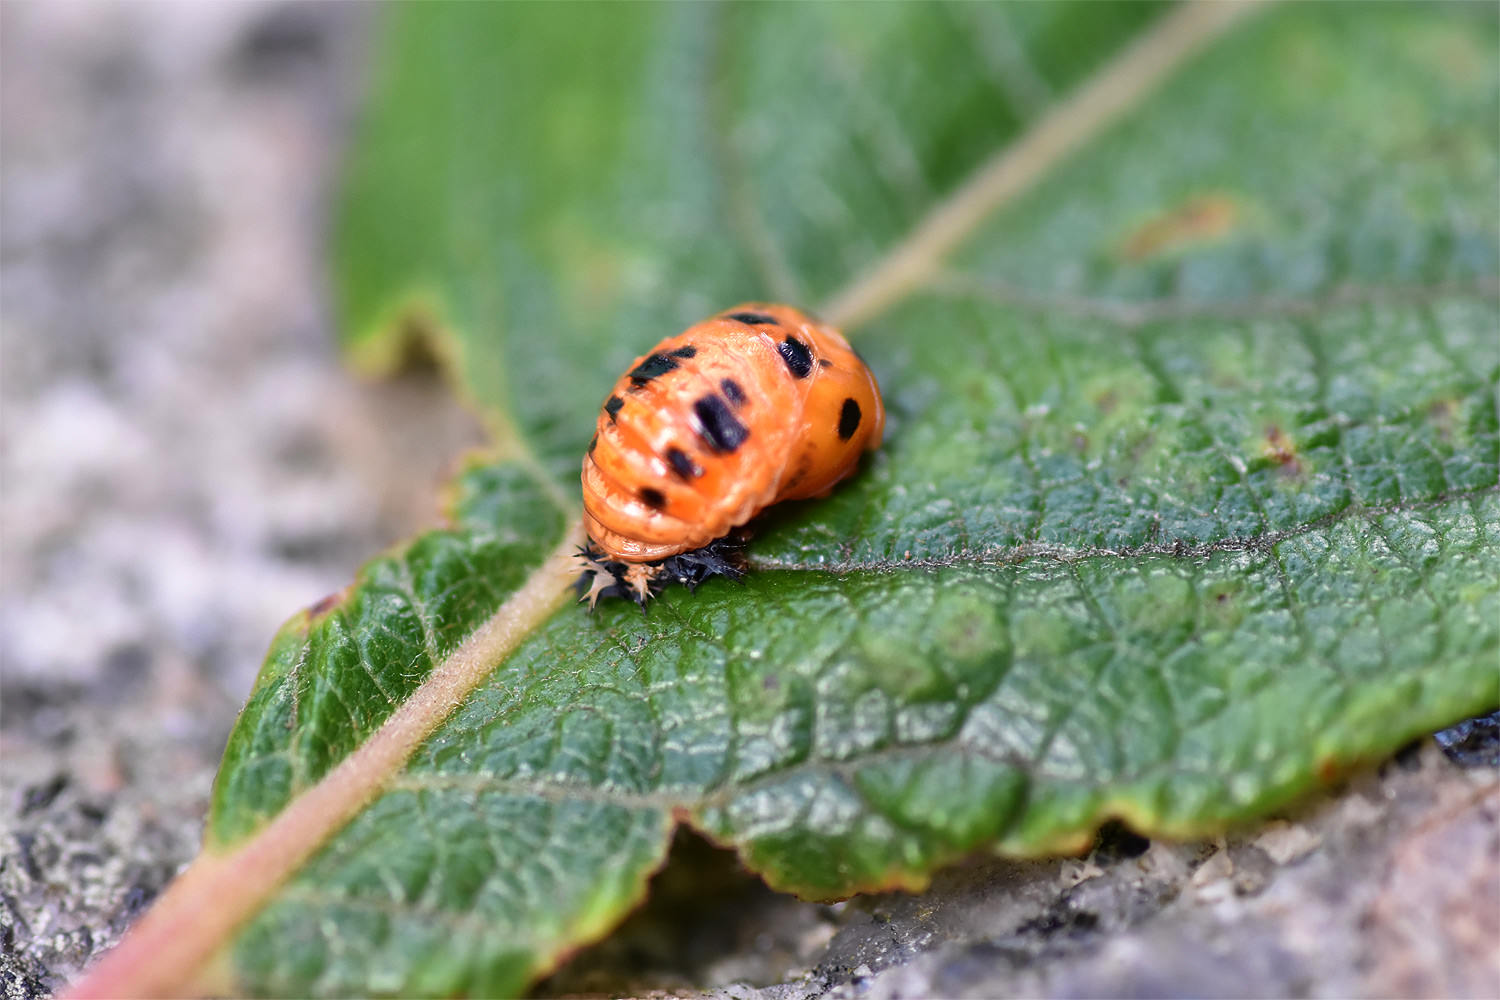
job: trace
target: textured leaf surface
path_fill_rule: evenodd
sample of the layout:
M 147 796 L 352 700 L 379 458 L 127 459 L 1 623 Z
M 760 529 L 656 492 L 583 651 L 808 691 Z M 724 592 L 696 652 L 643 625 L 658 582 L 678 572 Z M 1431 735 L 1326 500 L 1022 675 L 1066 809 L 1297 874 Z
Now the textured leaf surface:
M 774 885 L 817 898 L 924 881 L 935 865 L 986 845 L 1022 855 L 1079 846 L 1110 815 L 1152 833 L 1191 834 L 1256 816 L 1403 741 L 1500 702 L 1500 420 L 1498 34 L 1492 9 L 1319 6 L 1279 9 L 1244 25 L 1012 205 L 982 220 L 942 271 L 856 332 L 890 406 L 886 446 L 834 498 L 779 510 L 759 525 L 749 580 L 666 594 L 644 619 L 634 608 L 563 609 L 529 637 L 428 741 L 385 791 L 292 879 L 233 945 L 237 991 L 294 994 L 514 993 L 577 944 L 603 934 L 638 899 L 680 819 L 733 846 Z M 1153 7 L 809 6 L 395 7 L 348 193 L 339 270 L 355 355 L 376 366 L 395 358 L 397 318 L 438 326 L 464 389 L 490 414 L 508 458 L 474 463 L 455 482 L 451 526 L 372 563 L 341 599 L 297 617 L 282 631 L 230 744 L 217 785 L 210 843 L 233 846 L 346 755 L 540 564 L 574 514 L 577 462 L 612 376 L 648 344 L 727 304 L 759 296 L 820 303 L 884 256 L 962 181 L 1123 46 L 1153 27 Z

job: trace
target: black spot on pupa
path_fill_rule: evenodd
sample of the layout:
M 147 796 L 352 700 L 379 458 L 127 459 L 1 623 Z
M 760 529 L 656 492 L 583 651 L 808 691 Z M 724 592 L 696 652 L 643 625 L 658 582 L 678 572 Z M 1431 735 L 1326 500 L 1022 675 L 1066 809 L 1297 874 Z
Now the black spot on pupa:
M 665 354 L 654 354 L 649 356 L 628 373 L 634 387 L 642 386 L 656 378 L 680 367 L 675 359 Z
M 657 489 L 650 487 L 642 487 L 639 492 L 639 496 L 643 503 L 656 510 L 660 510 L 665 506 L 666 502 L 665 496 Z
M 695 478 L 703 474 L 703 469 L 694 462 L 692 458 L 680 449 L 674 447 L 668 449 L 666 454 L 667 460 L 677 475 L 684 479 Z
M 811 468 L 811 456 L 805 453 L 800 458 L 797 465 L 791 475 L 786 481 L 784 487 L 788 491 L 796 487 L 805 479 Z
M 615 422 L 618 414 L 623 405 L 623 401 L 620 397 L 614 396 L 610 396 L 604 406 L 604 411 L 609 417 L 612 423 Z
M 811 373 L 813 358 L 807 345 L 793 337 L 789 336 L 778 345 L 777 349 L 786 365 L 793 376 L 799 379 L 807 377 Z
M 725 397 L 734 408 L 738 408 L 743 405 L 747 398 L 740 384 L 731 378 L 723 378 L 720 382 L 720 387 Z
M 825 369 L 834 367 L 832 363 L 829 359 L 823 358 L 819 358 L 819 365 Z
M 724 453 L 732 452 L 740 446 L 749 435 L 748 429 L 736 419 L 724 401 L 716 396 L 710 395 L 701 398 L 694 403 L 693 409 L 701 428 L 701 435 L 710 448 L 717 452 Z
M 671 356 L 682 358 L 691 358 L 697 355 L 696 347 L 692 345 L 685 345 L 670 352 Z
M 778 321 L 772 315 L 750 311 L 726 314 L 725 318 L 749 325 L 777 325 Z
M 840 440 L 848 441 L 859 427 L 861 420 L 861 411 L 857 402 L 851 398 L 846 398 L 842 404 L 837 431 Z

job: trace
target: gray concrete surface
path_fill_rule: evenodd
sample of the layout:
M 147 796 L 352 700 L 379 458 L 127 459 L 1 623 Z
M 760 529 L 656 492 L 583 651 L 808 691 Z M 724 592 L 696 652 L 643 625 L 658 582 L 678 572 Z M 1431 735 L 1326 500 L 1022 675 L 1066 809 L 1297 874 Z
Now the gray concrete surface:
M 8 997 L 42 996 L 68 980 L 91 955 L 108 946 L 196 849 L 216 759 L 274 629 L 294 610 L 345 584 L 362 560 L 434 519 L 435 490 L 450 459 L 479 434 L 431 375 L 382 386 L 359 385 L 339 368 L 330 331 L 322 259 L 327 195 L 353 105 L 364 9 L 205 3 L 37 3 L 0 3 L 0 563 L 0 979 Z
M 361 386 L 340 369 L 333 351 L 321 261 L 329 188 L 356 101 L 368 10 L 351 5 L 10 3 L 0 5 L 0 977 L 6 998 L 48 996 L 111 943 L 195 851 L 216 758 L 272 631 L 289 612 L 344 584 L 362 559 L 433 520 L 434 485 L 477 430 L 430 375 Z M 931 891 L 816 906 L 773 895 L 706 844 L 684 836 L 649 906 L 539 987 L 544 992 L 763 998 L 968 996 L 1500 996 L 1500 772 L 1486 743 L 1460 768 L 1429 740 L 1294 813 L 1225 841 L 1169 846 L 1111 830 L 1088 857 L 1022 864 L 983 858 L 941 873 Z

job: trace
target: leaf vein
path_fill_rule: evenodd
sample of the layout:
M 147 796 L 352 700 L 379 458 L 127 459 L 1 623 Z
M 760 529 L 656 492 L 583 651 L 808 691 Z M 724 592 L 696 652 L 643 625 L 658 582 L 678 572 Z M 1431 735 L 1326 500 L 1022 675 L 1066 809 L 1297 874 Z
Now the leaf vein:
M 1066 564 L 1095 559 L 1135 559 L 1152 555 L 1193 561 L 1228 552 L 1266 553 L 1283 541 L 1323 529 L 1351 517 L 1371 518 L 1399 512 L 1426 510 L 1477 497 L 1500 494 L 1500 486 L 1489 486 L 1443 494 L 1421 500 L 1379 505 L 1353 504 L 1302 525 L 1253 535 L 1233 536 L 1205 543 L 1190 543 L 1182 540 L 1160 543 L 1154 542 L 1118 547 L 1065 545 L 1029 542 L 920 558 L 894 560 L 872 559 L 853 559 L 840 562 L 797 562 L 754 556 L 749 564 L 756 572 L 816 572 L 836 575 L 863 572 L 885 572 L 904 569 L 934 570 L 970 566 L 1010 566 L 1037 559 Z

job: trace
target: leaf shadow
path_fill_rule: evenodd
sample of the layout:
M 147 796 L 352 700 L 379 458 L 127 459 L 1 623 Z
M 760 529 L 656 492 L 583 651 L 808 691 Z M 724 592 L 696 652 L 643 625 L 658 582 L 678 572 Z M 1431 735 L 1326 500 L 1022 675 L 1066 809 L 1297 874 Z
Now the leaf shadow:
M 786 981 L 806 969 L 839 927 L 844 906 L 809 903 L 775 892 L 743 867 L 734 851 L 720 848 L 686 827 L 678 827 L 666 865 L 652 878 L 647 902 L 603 940 L 582 950 L 530 991 L 536 997 L 642 996 L 657 992 L 692 991 L 733 982 L 764 986 Z

